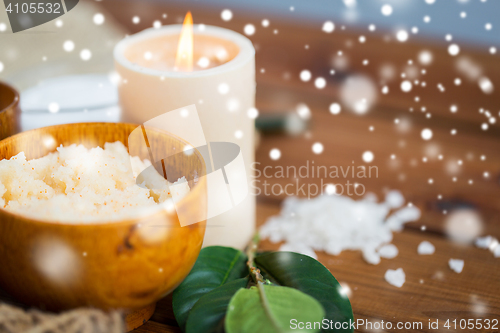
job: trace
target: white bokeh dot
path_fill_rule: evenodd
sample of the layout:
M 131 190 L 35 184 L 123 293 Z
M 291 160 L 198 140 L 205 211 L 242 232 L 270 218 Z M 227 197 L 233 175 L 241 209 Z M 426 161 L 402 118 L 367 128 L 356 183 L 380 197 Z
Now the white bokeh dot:
M 193 154 L 194 152 L 193 146 L 189 145 L 185 145 L 183 149 L 183 153 L 187 156 L 189 156 Z
M 140 22 L 140 17 L 138 16 L 134 16 L 132 19 L 133 24 L 139 24 Z
M 97 13 L 93 16 L 93 20 L 94 24 L 98 25 L 102 25 L 104 23 L 105 19 L 104 15 L 101 13 Z
M 362 155 L 362 160 L 367 163 L 369 163 L 373 161 L 374 159 L 374 154 L 370 151 L 365 151 Z
M 325 191 L 327 195 L 332 195 L 336 193 L 336 186 L 333 184 L 327 184 L 325 187 Z
M 329 108 L 330 113 L 335 115 L 340 113 L 341 112 L 341 108 L 340 104 L 336 103 L 332 103 Z
M 399 30 L 396 35 L 397 40 L 401 42 L 403 42 L 407 41 L 409 36 L 407 31 L 405 30 Z
M 300 118 L 305 119 L 309 119 L 311 116 L 311 111 L 309 107 L 306 104 L 302 103 L 301 103 L 296 106 L 297 115 L 298 114 Z
M 1 61 L 0 63 L 0 71 L 1 73 L 4 69 L 4 65 Z
M 234 135 L 236 135 L 234 136 L 238 139 L 241 139 L 243 136 L 243 131 L 239 130 L 236 130 Z
M 247 112 L 247 116 L 252 119 L 256 119 L 258 117 L 259 113 L 259 112 L 256 108 L 252 107 L 253 108 L 249 108 Z
M 156 19 L 153 23 L 153 27 L 156 29 L 159 29 L 162 25 L 161 21 L 157 20 Z
M 489 78 L 485 77 L 481 77 L 478 82 L 479 86 L 484 93 L 486 94 L 490 94 L 493 92 L 494 88 L 493 84 Z
M 319 77 L 317 78 L 316 78 L 314 83 L 316 88 L 318 89 L 322 89 L 326 87 L 326 81 L 323 77 Z
M 240 107 L 240 102 L 236 97 L 232 97 L 234 98 L 230 98 L 226 103 L 226 106 L 228 110 L 228 111 L 233 112 L 238 111 Z
M 327 21 L 323 23 L 322 30 L 323 31 L 327 33 L 332 33 L 334 31 L 335 27 L 334 23 L 331 21 Z
M 225 21 L 229 21 L 233 18 L 233 14 L 231 10 L 227 9 L 224 9 L 221 13 L 221 19 Z
M 268 19 L 263 19 L 261 23 L 263 27 L 269 27 L 270 23 Z
M 202 57 L 198 60 L 197 65 L 201 68 L 207 68 L 210 64 L 210 60 L 206 57 Z
M 426 128 L 421 131 L 421 135 L 422 139 L 426 140 L 430 140 L 432 138 L 433 134 L 432 130 L 427 128 Z
M 432 62 L 433 58 L 433 56 L 431 52 L 427 50 L 424 50 L 419 53 L 418 58 L 419 62 L 423 65 L 428 65 Z
M 389 16 L 393 13 L 393 9 L 391 5 L 387 4 L 386 4 L 381 7 L 381 13 L 385 16 Z
M 74 42 L 70 40 L 68 40 L 63 43 L 63 48 L 66 52 L 70 52 L 74 50 L 75 46 Z
M 492 24 L 490 23 L 486 23 L 485 26 L 486 31 L 487 30 L 491 30 L 492 28 Z
M 218 86 L 218 91 L 221 95 L 225 95 L 229 92 L 230 88 L 228 84 L 226 83 L 220 83 Z
M 319 142 L 317 142 L 312 145 L 312 149 L 313 153 L 317 154 L 321 154 L 323 152 L 324 148 L 323 144 Z
M 302 70 L 300 73 L 300 79 L 305 82 L 306 82 L 310 80 L 312 76 L 310 71 L 308 70 Z
M 275 148 L 273 148 L 272 150 L 271 148 L 269 155 L 272 160 L 276 160 L 280 159 L 281 155 L 281 151 L 279 149 Z
M 401 83 L 401 90 L 404 92 L 408 92 L 412 90 L 412 83 L 410 81 L 406 80 Z
M 49 103 L 48 108 L 49 112 L 52 113 L 56 113 L 58 112 L 60 108 L 58 103 L 54 102 L 50 102 L 52 103 Z
M 92 55 L 91 51 L 87 49 L 83 49 L 80 53 L 80 58 L 85 61 L 87 61 L 91 59 Z
M 453 44 L 449 45 L 448 49 L 448 53 L 453 56 L 455 56 L 459 54 L 460 50 L 459 46 L 456 44 Z
M 254 35 L 256 30 L 254 25 L 252 24 L 248 24 L 244 26 L 244 33 L 249 36 Z
M 63 21 L 60 19 L 56 20 L 55 23 L 56 27 L 61 28 L 63 25 Z
M 5 23 L 1 22 L 0 25 L 0 32 L 2 32 L 6 31 L 7 26 L 6 25 Z

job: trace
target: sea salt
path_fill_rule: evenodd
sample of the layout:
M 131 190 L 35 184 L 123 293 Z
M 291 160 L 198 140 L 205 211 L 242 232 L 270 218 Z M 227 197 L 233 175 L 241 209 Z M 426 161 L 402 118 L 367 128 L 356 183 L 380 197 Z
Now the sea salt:
M 496 258 L 500 257 L 500 244 L 498 240 L 494 237 L 490 235 L 483 237 L 478 237 L 475 241 L 476 248 L 477 247 L 483 249 L 489 249 L 493 254 L 495 258 Z
M 395 258 L 398 254 L 399 253 L 398 249 L 395 245 L 391 244 L 387 244 L 378 249 L 378 254 L 383 258 L 390 259 Z
M 400 191 L 392 190 L 386 195 L 386 204 L 391 208 L 397 208 L 401 207 L 404 203 L 404 198 Z
M 483 237 L 478 237 L 475 242 L 476 247 L 484 249 L 487 249 L 491 247 L 493 243 L 494 244 L 497 243 L 498 245 L 498 240 L 492 236 L 490 235 Z
M 500 256 L 500 245 L 498 245 L 493 249 L 492 253 L 493 252 L 495 258 L 499 258 Z
M 402 268 L 395 269 L 397 270 L 388 269 L 385 274 L 385 280 L 390 284 L 399 288 L 402 287 L 405 282 L 405 274 Z
M 380 262 L 381 258 L 394 258 L 398 252 L 397 248 L 389 243 L 393 240 L 392 232 L 402 230 L 405 223 L 411 222 L 420 218 L 420 209 L 410 205 L 400 208 L 404 204 L 404 197 L 398 191 L 390 191 L 387 195 L 384 202 L 377 203 L 374 195 L 368 195 L 361 200 L 356 201 L 349 197 L 337 195 L 322 195 L 310 200 L 290 197 L 284 200 L 280 214 L 269 218 L 260 230 L 261 237 L 269 239 L 273 243 L 285 242 L 289 249 L 304 249 L 309 248 L 313 251 L 323 251 L 332 255 L 337 255 L 346 250 L 360 250 L 366 262 L 376 265 Z M 399 208 L 390 215 L 389 214 L 394 208 Z
M 451 269 L 457 273 L 461 273 L 463 269 L 464 265 L 464 261 L 460 259 L 450 259 L 448 263 L 450 268 Z
M 419 255 L 430 255 L 434 254 L 435 250 L 435 249 L 434 245 L 427 241 L 422 241 L 419 245 L 417 251 Z
M 381 259 L 380 255 L 371 249 L 369 248 L 362 250 L 363 259 L 368 263 L 371 264 L 376 265 L 380 263 Z
M 79 224 L 92 223 L 102 223 L 139 217 L 152 211 L 166 209 L 172 204 L 189 193 L 190 187 L 185 177 L 180 178 L 173 184 L 157 173 L 155 168 L 150 168 L 152 162 L 135 157 L 131 157 L 123 143 L 117 141 L 113 143 L 104 143 L 104 149 L 97 147 L 88 149 L 82 145 L 59 146 L 56 151 L 38 159 L 28 160 L 23 151 L 11 158 L 0 161 L 0 209 L 4 209 L 32 218 L 40 220 Z M 56 145 L 54 140 L 50 135 L 43 143 L 47 146 Z

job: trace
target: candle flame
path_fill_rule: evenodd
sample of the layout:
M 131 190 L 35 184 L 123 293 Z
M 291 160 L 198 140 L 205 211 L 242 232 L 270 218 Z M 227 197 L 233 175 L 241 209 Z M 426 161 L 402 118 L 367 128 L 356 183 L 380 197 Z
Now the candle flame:
M 179 41 L 178 46 L 176 57 L 175 65 L 176 69 L 180 71 L 184 71 L 188 72 L 193 70 L 193 22 L 192 15 L 189 10 L 185 17 Z

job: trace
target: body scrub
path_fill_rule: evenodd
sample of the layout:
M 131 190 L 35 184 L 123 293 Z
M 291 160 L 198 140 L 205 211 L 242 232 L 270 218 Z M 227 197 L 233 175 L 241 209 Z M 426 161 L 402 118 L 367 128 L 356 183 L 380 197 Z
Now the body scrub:
M 27 160 L 23 151 L 9 159 L 0 161 L 0 207 L 25 216 L 41 220 L 71 223 L 89 223 L 114 221 L 137 217 L 154 208 L 159 208 L 173 198 L 170 191 L 170 183 L 158 174 L 154 180 L 146 180 L 137 186 L 136 179 L 142 170 L 152 164 L 147 160 L 142 161 L 139 157 L 131 157 L 122 142 L 105 143 L 104 149 L 99 147 L 88 149 L 81 145 L 60 146 L 57 151 L 39 159 Z M 181 183 L 186 185 L 175 189 L 180 192 L 176 197 L 181 198 L 191 190 L 184 177 L 173 184 Z M 145 185 L 154 182 L 154 190 Z

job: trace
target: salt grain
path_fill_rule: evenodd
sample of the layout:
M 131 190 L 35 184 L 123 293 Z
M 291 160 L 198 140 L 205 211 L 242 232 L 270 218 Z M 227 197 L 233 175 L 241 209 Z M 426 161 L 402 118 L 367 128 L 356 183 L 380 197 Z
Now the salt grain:
M 463 269 L 464 265 L 464 261 L 460 259 L 450 259 L 448 263 L 451 270 L 455 271 L 457 273 L 461 273 Z
M 478 237 L 475 242 L 476 247 L 484 249 L 486 249 L 490 248 L 491 244 L 495 243 L 493 242 L 498 242 L 493 236 L 489 235 L 488 236 L 482 237 Z
M 386 271 L 385 276 L 384 276 L 386 281 L 390 284 L 399 288 L 402 287 L 405 282 L 405 274 L 402 268 L 397 268 L 399 269 L 393 270 L 390 269 Z
M 378 250 L 378 254 L 383 258 L 390 259 L 395 258 L 398 254 L 399 253 L 398 249 L 395 245 L 391 244 L 388 244 L 383 246 Z
M 138 217 L 153 209 L 159 210 L 189 193 L 190 189 L 185 177 L 177 180 L 174 193 L 172 185 L 152 168 L 147 168 L 152 164 L 147 160 L 142 161 L 139 157 L 131 157 L 122 142 L 104 143 L 104 149 L 99 147 L 88 149 L 82 145 L 59 146 L 55 152 L 41 158 L 28 160 L 23 151 L 11 158 L 0 161 L 0 208 L 32 218 L 43 220 L 77 224 L 94 223 L 102 223 Z M 50 135 L 45 141 L 51 145 L 56 144 Z
M 495 258 L 499 258 L 500 256 L 500 245 L 496 244 L 498 245 L 496 246 L 495 247 L 492 251 L 494 255 Z
M 404 198 L 400 191 L 392 190 L 394 191 L 389 191 L 385 197 L 386 203 L 390 208 L 400 208 L 404 203 Z
M 294 249 L 308 247 L 316 251 L 323 251 L 332 255 L 337 255 L 346 250 L 360 250 L 366 262 L 373 264 L 378 264 L 381 258 L 389 258 L 397 255 L 397 249 L 394 245 L 384 246 L 392 241 L 393 237 L 392 232 L 402 230 L 405 223 L 414 221 L 420 218 L 420 210 L 413 206 L 407 206 L 396 211 L 388 217 L 390 211 L 404 203 L 404 199 L 400 192 L 390 191 L 386 197 L 386 201 L 382 203 L 377 203 L 373 195 L 357 201 L 346 196 L 332 195 L 323 195 L 310 200 L 290 197 L 284 200 L 280 215 L 270 217 L 260 229 L 261 238 L 268 238 L 272 243 L 285 242 L 292 245 Z
M 380 255 L 370 248 L 367 248 L 362 250 L 363 259 L 368 263 L 371 264 L 376 265 L 380 263 L 381 259 Z
M 434 245 L 427 241 L 422 241 L 419 245 L 417 251 L 419 255 L 430 255 L 434 254 L 435 250 L 435 249 Z
M 386 224 L 390 230 L 395 231 L 401 231 L 406 223 L 418 220 L 420 217 L 420 211 L 417 207 L 408 206 L 397 211 L 386 220 Z
M 489 235 L 488 236 L 482 237 L 478 237 L 475 242 L 476 247 L 484 249 L 489 249 L 493 254 L 495 258 L 496 258 L 500 257 L 500 244 L 498 240 L 494 237 Z

